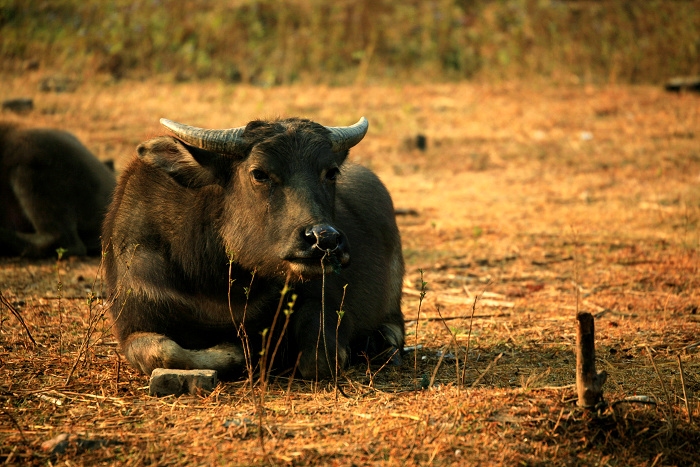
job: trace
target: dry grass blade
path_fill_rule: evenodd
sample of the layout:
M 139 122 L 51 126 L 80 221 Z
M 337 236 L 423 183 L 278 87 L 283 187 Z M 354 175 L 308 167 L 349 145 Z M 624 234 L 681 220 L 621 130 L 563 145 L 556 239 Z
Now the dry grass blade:
M 440 353 L 438 361 L 431 374 L 431 377 L 428 384 L 428 387 L 423 389 L 428 389 L 433 387 L 434 385 L 435 378 L 440 367 L 442 363 L 446 353 L 446 352 L 443 348 L 440 352 Z
M 475 388 L 476 386 L 484 377 L 489 371 L 498 361 L 503 355 L 503 353 L 499 353 L 494 359 L 487 367 L 471 385 L 470 388 L 471 389 Z
M 439 305 L 436 309 L 441 321 L 449 335 L 454 348 L 454 356 L 456 368 L 456 376 L 458 384 L 458 387 L 461 387 L 461 380 L 459 362 L 459 356 L 458 345 L 454 334 L 445 321 L 442 316 Z M 438 364 L 432 374 L 431 379 L 430 386 L 432 387 L 439 365 L 444 357 L 445 353 L 444 350 L 441 355 L 440 360 Z
M 650 347 L 646 344 L 645 348 L 647 352 L 649 359 L 658 378 L 660 384 L 665 396 L 667 404 L 670 405 L 671 401 L 670 396 L 667 390 L 662 377 L 654 360 Z
M 419 268 L 420 278 L 420 287 L 419 300 L 417 310 L 415 329 L 415 335 L 416 343 L 414 349 L 414 376 L 413 383 L 414 387 L 416 387 L 418 383 L 418 326 L 420 321 L 421 315 L 421 310 L 426 293 L 427 282 L 424 281 L 423 270 Z
M 12 314 L 13 314 L 24 329 L 33 346 L 36 347 L 36 342 L 33 337 L 30 331 L 23 318 L 19 312 L 7 299 L 0 290 L 0 301 L 3 305 L 9 309 Z
M 693 415 L 689 404 L 688 395 L 686 389 L 686 387 L 684 371 L 680 355 L 676 355 L 678 363 L 679 371 L 681 382 L 683 394 L 684 401 L 689 420 L 689 424 L 692 425 L 693 421 Z
M 15 418 L 8 410 L 4 408 L 0 408 L 7 418 L 9 419 L 13 426 L 15 426 L 21 438 L 23 443 L 27 444 L 27 440 L 21 426 L 19 424 Z
M 476 310 L 476 305 L 478 301 L 483 295 L 486 291 L 486 288 L 490 282 L 490 280 L 479 295 L 475 296 L 471 307 L 471 311 L 467 341 L 466 350 L 465 350 L 463 367 L 461 376 L 460 378 L 461 384 L 464 384 L 466 376 L 466 371 L 471 341 L 471 337 L 473 325 L 473 321 L 475 316 Z
M 103 307 L 102 311 L 95 316 L 89 321 L 87 330 L 86 330 L 84 338 L 82 342 L 75 360 L 66 378 L 64 385 L 68 387 L 74 374 L 80 363 L 81 359 L 85 356 L 97 325 L 104 316 L 109 308 Z M 90 307 L 90 314 L 92 314 L 92 301 Z

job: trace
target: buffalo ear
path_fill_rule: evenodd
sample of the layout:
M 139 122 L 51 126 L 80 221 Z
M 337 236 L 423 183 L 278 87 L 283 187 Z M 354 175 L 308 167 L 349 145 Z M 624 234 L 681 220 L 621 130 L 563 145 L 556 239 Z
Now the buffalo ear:
M 336 161 L 339 166 L 343 164 L 346 160 L 349 154 L 349 150 L 346 149 L 346 150 L 339 152 L 334 153 L 335 157 L 336 157 Z
M 166 172 L 182 185 L 193 188 L 222 183 L 224 176 L 221 169 L 222 164 L 221 155 L 187 145 L 174 137 L 165 136 L 152 139 L 140 144 L 137 149 L 139 157 L 145 162 Z

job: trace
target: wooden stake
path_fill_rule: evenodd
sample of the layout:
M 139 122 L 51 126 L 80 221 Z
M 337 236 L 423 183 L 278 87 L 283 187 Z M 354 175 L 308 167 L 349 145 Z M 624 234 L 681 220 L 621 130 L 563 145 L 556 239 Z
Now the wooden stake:
M 602 398 L 602 387 L 606 380 L 607 376 L 606 371 L 596 372 L 595 363 L 595 329 L 593 316 L 589 313 L 577 313 L 577 347 L 576 354 L 577 358 L 576 371 L 577 379 L 578 405 L 587 408 L 593 408 Z

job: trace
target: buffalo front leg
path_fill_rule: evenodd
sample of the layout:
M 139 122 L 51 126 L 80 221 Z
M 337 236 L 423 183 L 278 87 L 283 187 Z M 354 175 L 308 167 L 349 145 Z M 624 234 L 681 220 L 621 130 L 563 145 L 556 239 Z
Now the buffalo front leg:
M 225 375 L 242 371 L 245 367 L 245 359 L 241 346 L 233 344 L 222 344 L 209 348 L 196 350 L 186 349 L 180 346 L 176 342 L 164 335 L 155 333 L 133 333 L 126 338 L 121 347 L 127 360 L 135 367 L 149 376 L 155 368 L 180 369 L 209 369 L 214 370 Z

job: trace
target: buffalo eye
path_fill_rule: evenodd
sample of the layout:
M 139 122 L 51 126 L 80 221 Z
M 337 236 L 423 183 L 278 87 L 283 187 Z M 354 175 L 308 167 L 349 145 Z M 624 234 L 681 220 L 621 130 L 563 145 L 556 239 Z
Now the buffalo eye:
M 330 181 L 332 182 L 336 180 L 338 175 L 339 175 L 340 171 L 339 169 L 334 167 L 327 170 L 325 176 L 326 180 Z
M 254 169 L 250 171 L 250 173 L 251 177 L 254 182 L 259 183 L 269 183 L 271 180 L 269 174 L 263 170 L 259 169 Z

